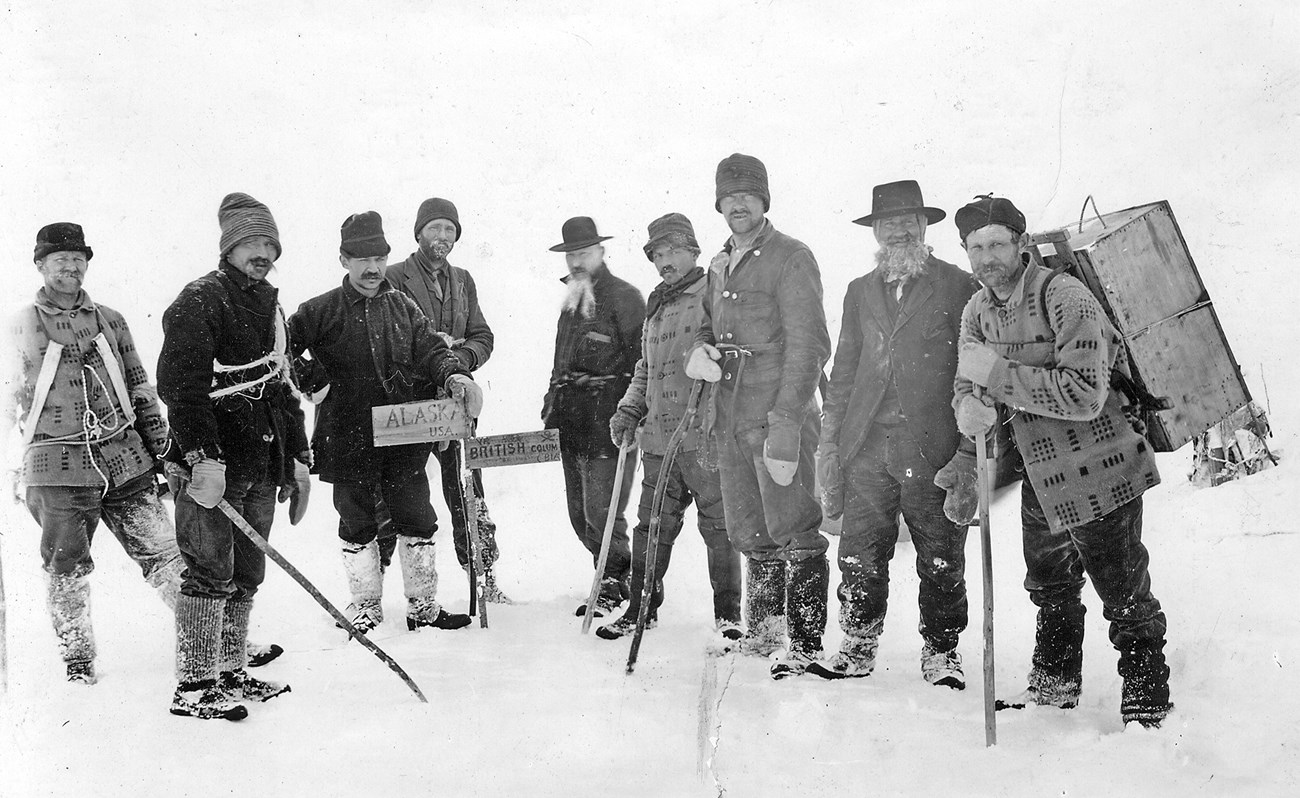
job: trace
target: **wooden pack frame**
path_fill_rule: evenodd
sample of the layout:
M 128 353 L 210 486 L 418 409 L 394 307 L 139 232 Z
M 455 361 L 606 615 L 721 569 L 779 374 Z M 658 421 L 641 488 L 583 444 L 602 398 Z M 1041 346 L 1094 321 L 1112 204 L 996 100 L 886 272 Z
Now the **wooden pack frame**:
M 1252 398 L 1167 200 L 1105 214 L 1097 214 L 1074 225 L 1031 235 L 1030 252 L 1035 261 L 1049 269 L 1063 269 L 1086 284 L 1125 339 L 1133 379 L 1151 395 L 1170 398 L 1173 407 L 1149 414 L 1147 436 L 1156 451 L 1174 451 L 1250 402 Z

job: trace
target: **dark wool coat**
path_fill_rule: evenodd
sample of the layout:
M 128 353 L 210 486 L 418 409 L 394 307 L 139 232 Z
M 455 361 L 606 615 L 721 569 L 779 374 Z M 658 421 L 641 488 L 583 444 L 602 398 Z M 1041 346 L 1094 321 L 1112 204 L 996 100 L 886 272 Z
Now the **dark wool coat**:
M 614 457 L 619 452 L 610 439 L 609 421 L 629 384 L 640 353 L 641 334 L 646 308 L 642 294 L 629 283 L 615 276 L 603 265 L 593 276 L 594 314 L 590 319 L 575 311 L 562 311 L 557 326 L 556 346 L 550 385 L 544 403 L 542 418 L 545 428 L 559 428 L 563 452 L 590 457 Z
M 303 413 L 288 384 L 277 378 L 260 386 L 260 390 L 211 400 L 208 393 L 214 389 L 214 361 L 230 366 L 254 362 L 275 350 L 276 326 L 284 324 L 277 304 L 278 290 L 265 281 L 253 280 L 223 261 L 219 268 L 188 284 L 163 314 L 164 339 L 157 370 L 159 396 L 167 407 L 173 442 L 166 459 L 183 463 L 185 453 L 201 449 L 207 456 L 225 459 L 228 480 L 257 481 L 268 479 L 277 485 L 293 483 L 293 456 L 308 449 Z M 262 370 L 219 376 L 219 385 L 233 385 L 266 372 Z
M 1145 439 L 1132 428 L 1121 410 L 1122 398 L 1108 386 L 1111 369 L 1117 362 L 1125 369 L 1123 339 L 1108 320 L 1095 297 L 1074 276 L 1062 274 L 1049 284 L 1045 308 L 1039 308 L 1040 287 L 1050 271 L 1030 262 L 1009 299 L 1002 303 L 986 288 L 973 295 L 963 311 L 960 343 L 985 343 L 1000 355 L 989 377 L 988 393 L 998 402 L 1016 411 L 1011 418 L 1016 444 L 1052 531 L 1057 533 L 1101 518 L 1160 482 L 1152 450 Z M 972 383 L 959 376 L 955 380 L 954 408 L 972 389 Z
M 861 449 L 892 380 L 907 424 L 927 461 L 938 470 L 949 462 L 961 440 L 951 402 L 961 315 L 968 299 L 980 287 L 974 277 L 955 266 L 930 256 L 923 271 L 905 291 L 901 306 L 894 305 L 886 292 L 894 289 L 884 281 L 885 270 L 880 267 L 850 283 L 845 296 L 841 328 L 823 411 L 822 441 L 837 443 L 845 463 Z
M 421 310 L 433 323 L 436 330 L 445 333 L 460 342 L 452 347 L 453 352 L 468 371 L 476 371 L 489 359 L 494 347 L 494 336 L 479 306 L 476 285 L 470 273 L 464 269 L 447 264 L 449 272 L 449 290 L 446 297 L 434 275 L 434 265 L 418 250 L 403 262 L 387 267 L 386 278 L 393 287 L 413 298 Z
M 302 376 L 304 390 L 316 393 L 328 383 L 330 390 L 317 409 L 312 445 L 315 458 L 313 469 L 325 482 L 375 482 L 378 478 L 381 459 L 395 457 L 427 458 L 431 444 L 376 448 L 373 444 L 371 407 L 431 398 L 452 374 L 468 374 L 412 299 L 383 281 L 375 297 L 366 298 L 354 289 L 346 276 L 341 286 L 303 303 L 288 322 L 296 368 Z
M 715 256 L 708 271 L 708 298 L 697 342 L 743 346 L 754 352 L 739 365 L 737 359 L 723 359 L 723 379 L 713 387 L 713 403 L 726 403 L 735 433 L 767 426 L 768 412 L 798 422 L 815 408 L 813 397 L 830 354 L 830 342 L 824 313 L 820 273 L 815 258 L 806 245 L 776 230 L 770 220 L 728 276 L 726 269 L 733 243 L 729 239 L 721 255 Z

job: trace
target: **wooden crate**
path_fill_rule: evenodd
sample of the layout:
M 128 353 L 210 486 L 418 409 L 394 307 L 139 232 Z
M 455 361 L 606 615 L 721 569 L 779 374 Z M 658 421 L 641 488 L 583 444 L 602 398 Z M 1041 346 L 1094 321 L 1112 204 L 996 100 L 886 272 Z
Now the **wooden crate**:
M 1032 235 L 1031 256 L 1049 268 L 1065 268 L 1089 287 L 1126 340 L 1133 376 L 1155 397 L 1169 397 L 1174 406 L 1149 420 L 1148 437 L 1157 451 L 1174 451 L 1251 400 L 1250 394 L 1168 202 L 1161 201 L 1083 220 L 1077 225 Z

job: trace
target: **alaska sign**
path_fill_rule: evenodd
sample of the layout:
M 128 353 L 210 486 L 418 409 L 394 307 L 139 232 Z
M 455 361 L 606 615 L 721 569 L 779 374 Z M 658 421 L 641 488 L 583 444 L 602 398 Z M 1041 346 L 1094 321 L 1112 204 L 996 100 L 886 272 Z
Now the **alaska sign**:
M 454 399 L 441 399 L 372 407 L 373 444 L 377 447 L 433 442 L 468 438 L 471 434 L 471 421 L 462 403 Z
M 492 467 L 556 461 L 560 460 L 559 431 L 554 429 L 517 433 L 466 439 L 463 445 L 467 467 L 477 469 Z

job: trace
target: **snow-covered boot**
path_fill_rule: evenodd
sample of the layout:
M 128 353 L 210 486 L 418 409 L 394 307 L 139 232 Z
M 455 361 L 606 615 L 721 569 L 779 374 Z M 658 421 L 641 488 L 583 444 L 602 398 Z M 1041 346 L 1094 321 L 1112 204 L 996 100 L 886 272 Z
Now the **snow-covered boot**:
M 511 605 L 515 603 L 510 597 L 501 590 L 497 582 L 493 565 L 484 565 L 484 584 L 482 597 L 484 601 L 491 603 L 507 605 Z
M 365 544 L 356 544 L 343 541 L 341 547 L 344 567 L 352 599 L 344 613 L 358 630 L 364 634 L 372 630 L 382 622 L 382 575 L 379 545 L 374 539 Z
M 715 618 L 715 628 L 726 642 L 731 643 L 741 640 L 744 635 L 744 627 L 736 620 L 725 618 Z
M 66 665 L 68 681 L 92 684 L 96 681 L 93 665 L 96 651 L 90 615 L 90 591 L 88 577 L 83 574 L 49 574 L 47 588 L 47 603 L 62 658 Z
M 434 558 L 435 550 L 433 539 L 399 535 L 397 549 L 401 567 L 405 592 L 408 604 L 406 616 L 407 628 L 412 631 L 420 627 L 431 627 L 443 629 L 458 629 L 470 625 L 471 619 L 468 615 L 449 613 L 442 609 L 436 599 L 438 579 Z
M 233 700 L 264 702 L 283 693 L 290 692 L 291 688 L 288 684 L 258 679 L 249 675 L 243 667 L 232 671 L 222 671 L 218 681 L 218 686 Z
M 927 643 L 922 648 L 920 660 L 923 678 L 929 683 L 938 686 L 945 686 L 955 690 L 964 690 L 966 686 L 961 656 L 955 649 L 947 650 L 940 650 Z
M 786 569 L 786 612 L 790 641 L 786 656 L 773 665 L 771 670 L 774 680 L 802 674 L 808 666 L 822 656 L 822 635 L 826 626 L 829 567 L 827 557 L 820 555 L 815 557 L 789 563 Z
M 177 598 L 176 617 L 176 663 L 178 684 L 170 710 L 172 714 L 189 716 L 205 719 L 214 718 L 241 719 L 247 715 L 246 708 L 230 699 L 216 686 L 226 599 L 194 596 L 182 594 Z
M 838 652 L 827 660 L 819 661 L 809 665 L 808 672 L 826 679 L 862 678 L 868 676 L 873 672 L 877 656 L 879 636 L 883 628 L 883 617 L 869 624 L 863 635 L 849 633 L 843 638 Z
M 1037 616 L 1035 642 L 1027 697 L 1037 705 L 1071 709 L 1077 706 L 1081 690 L 1085 608 L 1081 602 L 1075 601 L 1065 604 L 1040 607 Z
M 780 560 L 757 560 L 749 556 L 746 560 L 747 580 L 745 592 L 745 608 L 747 631 L 739 642 L 739 652 L 751 656 L 768 657 L 783 646 L 786 631 L 785 562 Z
M 596 629 L 596 635 L 602 639 L 615 640 L 634 633 L 638 622 L 637 614 L 629 610 L 619 618 L 607 624 Z M 653 611 L 648 615 L 645 628 L 648 630 L 657 627 L 657 615 Z
M 1121 649 L 1117 672 L 1123 679 L 1121 710 L 1123 723 L 1136 722 L 1147 728 L 1158 728 L 1174 706 L 1170 701 L 1169 680 L 1170 671 L 1163 650 L 1165 643 L 1164 638 L 1139 642 Z
M 196 682 L 181 682 L 175 691 L 170 709 L 171 714 L 206 719 L 220 718 L 234 721 L 241 720 L 247 716 L 247 707 L 230 698 L 219 686 L 213 678 Z
M 227 599 L 224 611 L 219 659 L 219 668 L 222 673 L 242 669 L 247 665 L 247 635 L 252 604 L 252 599 Z

